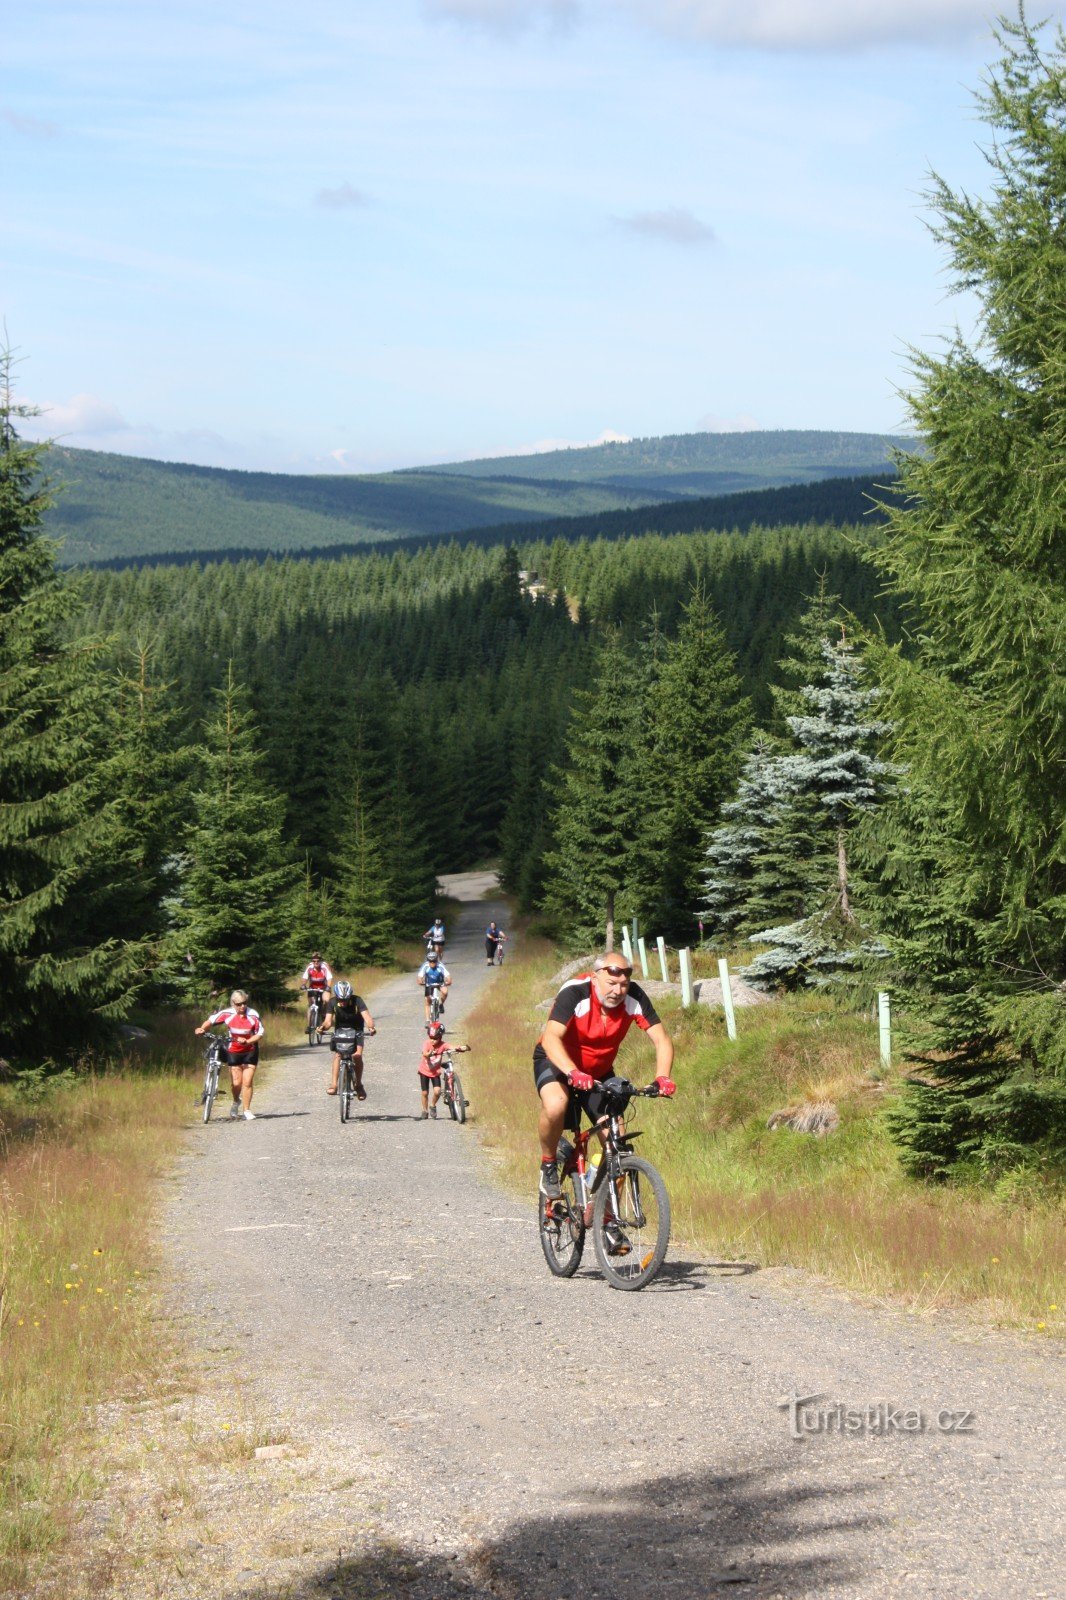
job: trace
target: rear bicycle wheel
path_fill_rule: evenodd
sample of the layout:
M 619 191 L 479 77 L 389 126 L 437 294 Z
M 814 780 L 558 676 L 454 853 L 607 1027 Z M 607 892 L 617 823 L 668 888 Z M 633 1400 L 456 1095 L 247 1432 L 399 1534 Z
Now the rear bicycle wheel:
M 466 1122 L 466 1103 L 461 1083 L 458 1073 L 452 1072 L 452 1098 L 451 1111 L 453 1118 L 461 1124 Z
M 582 1257 L 586 1233 L 578 1188 L 573 1173 L 566 1173 L 561 1178 L 562 1198 L 553 1201 L 543 1195 L 539 1195 L 539 1236 L 545 1258 L 552 1273 L 560 1277 L 570 1277 L 576 1272 Z
M 592 1221 L 593 1241 L 599 1267 L 609 1285 L 624 1290 L 638 1290 L 651 1282 L 663 1265 L 669 1240 L 671 1215 L 669 1199 L 664 1180 L 649 1161 L 631 1154 L 623 1154 L 619 1159 L 619 1178 L 602 1182 L 595 1196 Z

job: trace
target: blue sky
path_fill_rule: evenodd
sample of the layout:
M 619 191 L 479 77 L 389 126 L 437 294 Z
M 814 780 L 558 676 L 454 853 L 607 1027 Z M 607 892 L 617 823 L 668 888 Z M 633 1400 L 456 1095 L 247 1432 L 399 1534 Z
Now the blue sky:
M 0 51 L 0 306 L 24 398 L 47 409 L 40 429 L 71 444 L 159 458 L 284 471 L 366 471 L 598 439 L 738 427 L 900 430 L 909 344 L 928 349 L 970 309 L 948 293 L 942 260 L 923 223 L 922 191 L 933 166 L 954 186 L 982 189 L 988 181 L 970 91 L 994 56 L 986 7 L 967 0 L 355 0 L 38 0 L 8 11 Z

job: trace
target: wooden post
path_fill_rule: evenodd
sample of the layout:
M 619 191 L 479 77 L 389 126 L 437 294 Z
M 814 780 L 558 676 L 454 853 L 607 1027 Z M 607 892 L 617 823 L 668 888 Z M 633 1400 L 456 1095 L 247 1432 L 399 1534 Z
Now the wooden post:
M 731 1041 L 736 1041 L 737 1033 L 728 963 L 725 958 L 720 958 L 718 964 L 722 993 L 722 1000 L 726 1023 L 727 1035 Z
M 665 943 L 663 936 L 658 936 L 656 941 L 662 978 L 662 982 L 669 982 Z
M 633 962 L 633 950 L 630 938 L 628 927 L 623 924 L 621 934 L 622 952 L 631 966 Z
M 691 964 L 691 957 L 690 950 L 686 948 L 679 951 L 682 997 L 683 1007 L 691 1006 L 693 999 Z
M 648 959 L 645 939 L 642 935 L 638 940 L 638 949 L 642 972 L 644 979 L 649 977 Z
M 878 1007 L 880 1046 L 880 1064 L 882 1069 L 887 1072 L 891 1067 L 891 1029 L 890 996 L 888 992 L 878 992 Z

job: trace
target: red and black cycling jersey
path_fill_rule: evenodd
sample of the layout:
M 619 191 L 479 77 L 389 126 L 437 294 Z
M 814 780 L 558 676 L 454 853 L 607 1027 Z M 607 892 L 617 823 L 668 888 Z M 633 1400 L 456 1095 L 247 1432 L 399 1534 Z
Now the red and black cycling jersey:
M 548 1020 L 565 1025 L 564 1043 L 571 1058 L 580 1069 L 598 1080 L 610 1076 L 617 1053 L 626 1034 L 634 1023 L 645 1031 L 659 1023 L 660 1019 L 647 995 L 637 984 L 631 982 L 622 1003 L 615 1008 L 602 1007 L 590 974 L 584 974 L 563 985 L 555 999 Z M 540 1041 L 534 1049 L 534 1062 L 548 1059 Z

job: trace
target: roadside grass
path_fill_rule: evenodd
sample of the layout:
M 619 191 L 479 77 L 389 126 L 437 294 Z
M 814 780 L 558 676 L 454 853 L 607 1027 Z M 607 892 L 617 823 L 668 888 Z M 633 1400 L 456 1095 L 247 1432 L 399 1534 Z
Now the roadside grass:
M 1065 1332 L 1066 1237 L 1061 1206 L 1051 1203 L 1007 1204 L 976 1188 L 926 1188 L 905 1176 L 888 1131 L 887 1113 L 900 1089 L 900 1075 L 880 1072 L 876 1022 L 844 1011 L 822 997 L 803 996 L 738 1012 L 738 1041 L 729 1042 L 720 1010 L 697 1006 L 684 1010 L 673 996 L 656 1003 L 677 1045 L 678 1096 L 640 1107 L 641 1150 L 661 1168 L 670 1190 L 676 1235 L 726 1259 L 805 1268 L 852 1290 L 893 1302 L 916 1315 L 967 1307 L 985 1320 L 1045 1334 Z M 474 1047 L 464 1071 L 482 1140 L 499 1159 L 505 1182 L 517 1192 L 532 1195 L 536 1168 L 536 1106 L 530 1054 L 553 992 L 551 979 L 564 960 L 555 948 L 532 936 L 524 938 L 520 958 L 505 967 L 468 1020 L 467 1034 Z M 766 1127 L 771 1113 L 823 1102 L 836 1106 L 840 1126 L 824 1137 Z M 633 1029 L 619 1057 L 619 1071 L 640 1083 L 650 1078 L 651 1050 Z
M 158 1311 L 159 1257 L 155 1236 L 158 1180 L 173 1164 L 184 1128 L 194 1121 L 202 1068 L 199 1044 L 191 1035 L 203 1012 L 187 1010 L 151 1017 L 148 1038 L 131 1043 L 105 1070 L 50 1079 L 35 1075 L 0 1086 L 0 1592 L 16 1592 L 29 1583 L 35 1568 L 64 1542 L 74 1504 L 90 1484 L 87 1443 L 92 1408 L 108 1400 L 141 1398 L 175 1371 L 176 1355 Z M 299 1009 L 265 1015 L 264 1068 L 275 1050 L 300 1040 Z

